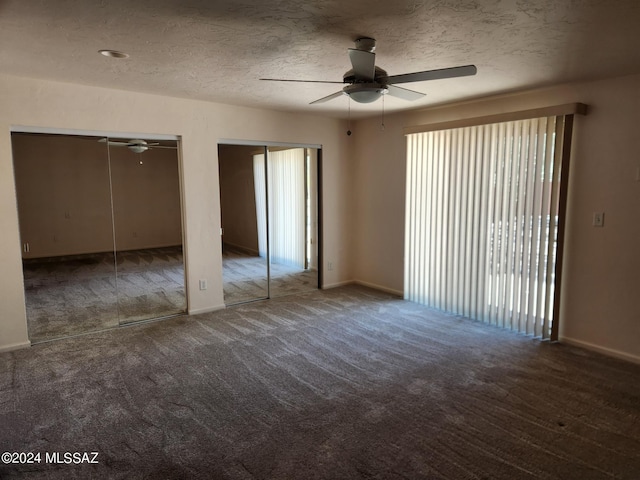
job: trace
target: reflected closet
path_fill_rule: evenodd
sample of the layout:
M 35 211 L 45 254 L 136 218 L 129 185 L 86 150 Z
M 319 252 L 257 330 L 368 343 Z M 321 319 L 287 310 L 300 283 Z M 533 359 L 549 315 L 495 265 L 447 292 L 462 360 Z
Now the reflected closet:
M 319 289 L 320 281 L 319 260 L 320 252 L 318 184 L 320 161 L 320 148 L 305 146 L 219 144 L 218 151 L 221 204 L 223 283 L 225 305 L 230 305 Z
M 32 343 L 110 328 L 129 323 L 180 314 L 187 311 L 182 248 L 182 214 L 177 140 L 121 139 L 91 136 L 30 133 L 11 133 L 22 252 L 28 332 Z

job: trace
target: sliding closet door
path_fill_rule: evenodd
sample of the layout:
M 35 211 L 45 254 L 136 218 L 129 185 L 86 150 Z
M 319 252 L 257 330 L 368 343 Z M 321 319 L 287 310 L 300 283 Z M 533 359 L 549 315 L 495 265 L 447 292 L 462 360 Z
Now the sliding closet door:
M 316 249 L 317 207 L 317 193 L 315 173 L 317 169 L 317 153 L 316 149 L 298 148 L 278 148 L 270 147 L 268 154 L 268 182 L 270 269 L 270 296 L 273 297 L 297 293 L 318 288 L 317 255 Z
M 261 147 L 234 145 L 219 145 L 218 149 L 222 234 L 223 287 L 225 304 L 230 305 L 267 298 L 269 294 L 268 273 L 267 238 L 266 184 L 265 149 Z
M 221 200 L 223 277 L 225 305 L 229 305 L 312 290 L 319 288 L 318 255 L 318 149 L 301 148 L 231 145 L 221 144 L 218 149 Z
M 29 337 L 32 343 L 113 327 L 118 324 L 116 284 L 108 157 L 107 146 L 93 137 L 16 133 L 12 133 L 12 144 L 23 262 L 27 318 Z
M 186 311 L 182 234 L 181 203 L 177 141 L 146 141 L 153 146 L 138 153 L 122 144 L 122 140 L 109 139 L 109 152 L 113 201 L 113 212 L 118 301 L 118 311 L 120 323 L 127 323 L 177 314 Z

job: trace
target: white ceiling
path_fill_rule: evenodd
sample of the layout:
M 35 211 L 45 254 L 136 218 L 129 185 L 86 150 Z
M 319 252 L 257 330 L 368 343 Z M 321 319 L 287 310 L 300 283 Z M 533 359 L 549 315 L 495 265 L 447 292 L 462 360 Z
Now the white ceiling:
M 263 77 L 339 81 L 350 66 L 347 50 L 360 35 L 377 39 L 376 64 L 392 75 L 475 63 L 479 71 L 476 76 L 401 85 L 428 94 L 415 103 L 393 98 L 385 98 L 386 111 L 420 107 L 555 84 L 640 73 L 640 0 L 158 0 L 0 0 L 0 73 L 241 105 L 346 116 L 348 97 L 313 106 L 308 103 L 339 90 L 342 85 L 268 82 L 258 80 Z M 376 114 L 382 109 L 380 100 L 368 106 L 351 102 L 353 116 Z M 101 49 L 114 49 L 130 53 L 129 59 L 107 58 L 96 53 Z

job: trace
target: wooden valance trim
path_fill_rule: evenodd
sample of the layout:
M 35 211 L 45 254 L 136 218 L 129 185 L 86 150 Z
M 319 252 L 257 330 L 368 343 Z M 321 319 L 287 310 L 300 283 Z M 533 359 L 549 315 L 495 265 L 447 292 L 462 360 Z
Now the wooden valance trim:
M 546 107 L 514 112 L 509 112 L 486 116 L 469 118 L 444 122 L 415 126 L 404 128 L 404 135 L 419 133 L 442 130 L 497 123 L 535 118 L 577 114 L 586 115 L 588 108 L 586 104 L 578 103 L 570 103 L 561 105 Z

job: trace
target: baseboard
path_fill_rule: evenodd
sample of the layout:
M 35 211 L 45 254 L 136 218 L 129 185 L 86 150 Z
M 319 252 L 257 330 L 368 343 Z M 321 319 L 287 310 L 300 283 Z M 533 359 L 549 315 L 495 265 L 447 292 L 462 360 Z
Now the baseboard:
M 240 252 L 246 254 L 254 256 L 259 256 L 259 251 L 251 248 L 234 244 L 226 242 L 224 242 L 223 247 L 223 248 L 227 248 L 231 250 L 235 250 Z
M 335 288 L 348 285 L 358 285 L 370 288 L 401 297 L 403 297 L 403 292 L 397 290 L 371 283 L 358 280 L 350 280 L 346 281 L 338 282 L 330 284 L 325 284 L 321 289 L 328 289 Z
M 352 280 L 347 280 L 349 281 L 345 281 L 328 284 L 324 284 L 321 289 L 330 289 L 348 285 L 352 285 L 356 282 Z
M 0 346 L 0 353 L 7 352 L 20 349 L 31 347 L 31 343 L 30 341 L 26 341 L 26 342 L 17 343 L 8 345 Z
M 567 343 L 565 344 L 581 347 L 590 350 L 609 356 L 628 361 L 633 363 L 640 364 L 640 356 L 634 355 L 617 350 L 601 346 L 575 339 L 561 336 L 559 339 L 560 343 Z
M 402 291 L 400 291 L 386 287 L 375 284 L 369 282 L 365 282 L 360 280 L 357 280 L 353 283 L 377 290 L 397 296 L 403 298 L 404 294 Z
M 199 309 L 189 309 L 187 313 L 189 315 L 195 315 L 199 314 L 208 313 L 225 309 L 226 305 L 222 304 L 222 305 L 211 307 L 207 307 Z

